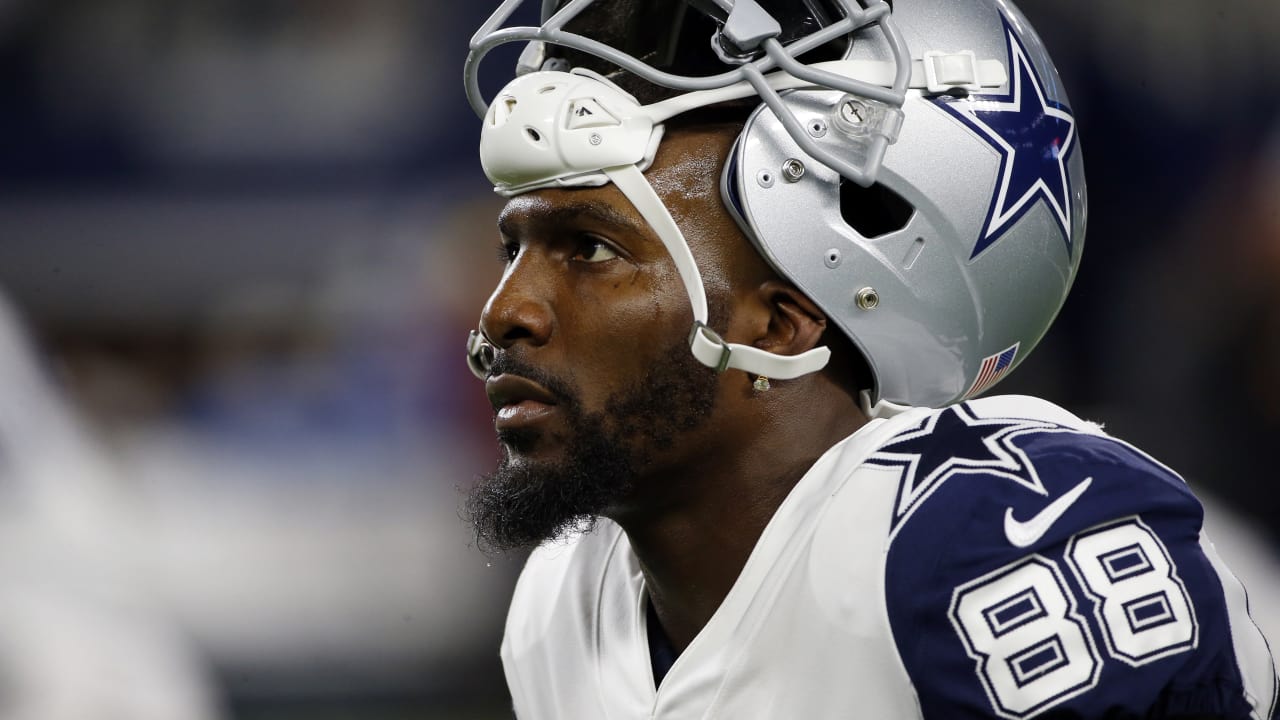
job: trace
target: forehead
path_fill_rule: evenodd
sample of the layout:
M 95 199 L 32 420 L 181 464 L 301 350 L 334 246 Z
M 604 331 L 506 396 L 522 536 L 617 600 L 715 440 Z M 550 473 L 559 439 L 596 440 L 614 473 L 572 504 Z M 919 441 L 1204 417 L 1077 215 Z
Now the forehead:
M 588 223 L 643 233 L 646 224 L 623 194 L 611 186 L 598 188 L 538 190 L 510 198 L 498 216 L 498 226 L 503 232 L 509 234 L 524 228 L 548 229 L 573 223 Z

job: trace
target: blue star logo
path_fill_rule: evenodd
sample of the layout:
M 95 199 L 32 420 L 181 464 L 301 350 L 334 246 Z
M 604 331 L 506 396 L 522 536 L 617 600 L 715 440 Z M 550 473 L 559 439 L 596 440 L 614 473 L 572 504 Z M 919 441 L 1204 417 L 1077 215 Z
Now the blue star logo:
M 1071 428 L 1046 421 L 1010 418 L 983 418 L 976 415 L 965 402 L 928 415 L 920 424 L 893 437 L 867 459 L 866 464 L 898 469 L 901 473 L 900 487 L 894 513 L 894 531 L 930 495 L 948 479 L 963 474 L 994 476 L 1008 479 L 1047 498 L 1048 493 L 1032 462 L 1013 441 L 1030 434 L 1053 432 L 1076 432 Z
M 965 98 L 942 96 L 934 99 L 936 104 L 972 129 L 995 149 L 1000 159 L 997 186 L 986 215 L 982 230 L 970 257 L 975 257 L 993 244 L 1040 200 L 1044 201 L 1063 234 L 1068 255 L 1072 255 L 1072 188 L 1066 164 L 1076 146 L 1075 119 L 1069 108 L 1046 95 L 1045 85 L 1028 59 L 1026 50 L 1010 23 L 1002 17 L 1009 52 L 1010 86 L 1008 95 L 975 95 Z

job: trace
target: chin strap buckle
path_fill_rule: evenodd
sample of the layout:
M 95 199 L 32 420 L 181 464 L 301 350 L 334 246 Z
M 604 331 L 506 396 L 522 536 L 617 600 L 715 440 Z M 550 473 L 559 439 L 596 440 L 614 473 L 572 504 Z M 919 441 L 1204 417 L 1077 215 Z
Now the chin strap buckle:
M 714 369 L 716 373 L 723 373 L 729 366 L 732 351 L 728 343 L 721 338 L 718 334 L 703 322 L 695 320 L 689 335 L 689 345 L 695 357 L 704 364 Z M 707 361 L 711 358 L 707 351 L 715 352 L 717 345 L 719 349 L 719 358 L 714 364 Z

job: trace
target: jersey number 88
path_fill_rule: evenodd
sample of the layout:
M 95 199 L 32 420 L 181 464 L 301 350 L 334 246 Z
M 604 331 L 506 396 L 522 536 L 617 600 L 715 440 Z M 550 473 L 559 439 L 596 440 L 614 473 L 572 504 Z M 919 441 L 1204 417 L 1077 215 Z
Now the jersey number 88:
M 1002 717 L 1020 720 L 1097 686 L 1103 663 L 1088 624 L 1078 610 L 1077 601 L 1057 563 L 1036 553 L 955 588 L 948 615 L 969 656 L 977 661 L 976 670 L 994 710 Z M 1135 516 L 1078 533 L 1068 541 L 1063 558 L 1094 607 L 1094 616 L 1110 658 L 1135 667 L 1193 648 L 1198 638 L 1192 603 L 1162 541 Z

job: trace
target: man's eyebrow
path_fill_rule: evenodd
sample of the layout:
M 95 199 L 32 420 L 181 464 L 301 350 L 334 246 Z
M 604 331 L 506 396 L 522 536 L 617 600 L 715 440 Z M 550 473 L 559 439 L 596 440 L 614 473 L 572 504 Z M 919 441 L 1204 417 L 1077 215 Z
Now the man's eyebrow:
M 497 226 L 504 235 L 512 235 L 516 229 L 516 224 L 526 220 L 538 224 L 564 224 L 584 217 L 626 229 L 639 230 L 647 226 L 607 203 L 571 202 L 553 206 L 539 205 L 517 210 L 505 209 L 499 214 Z

